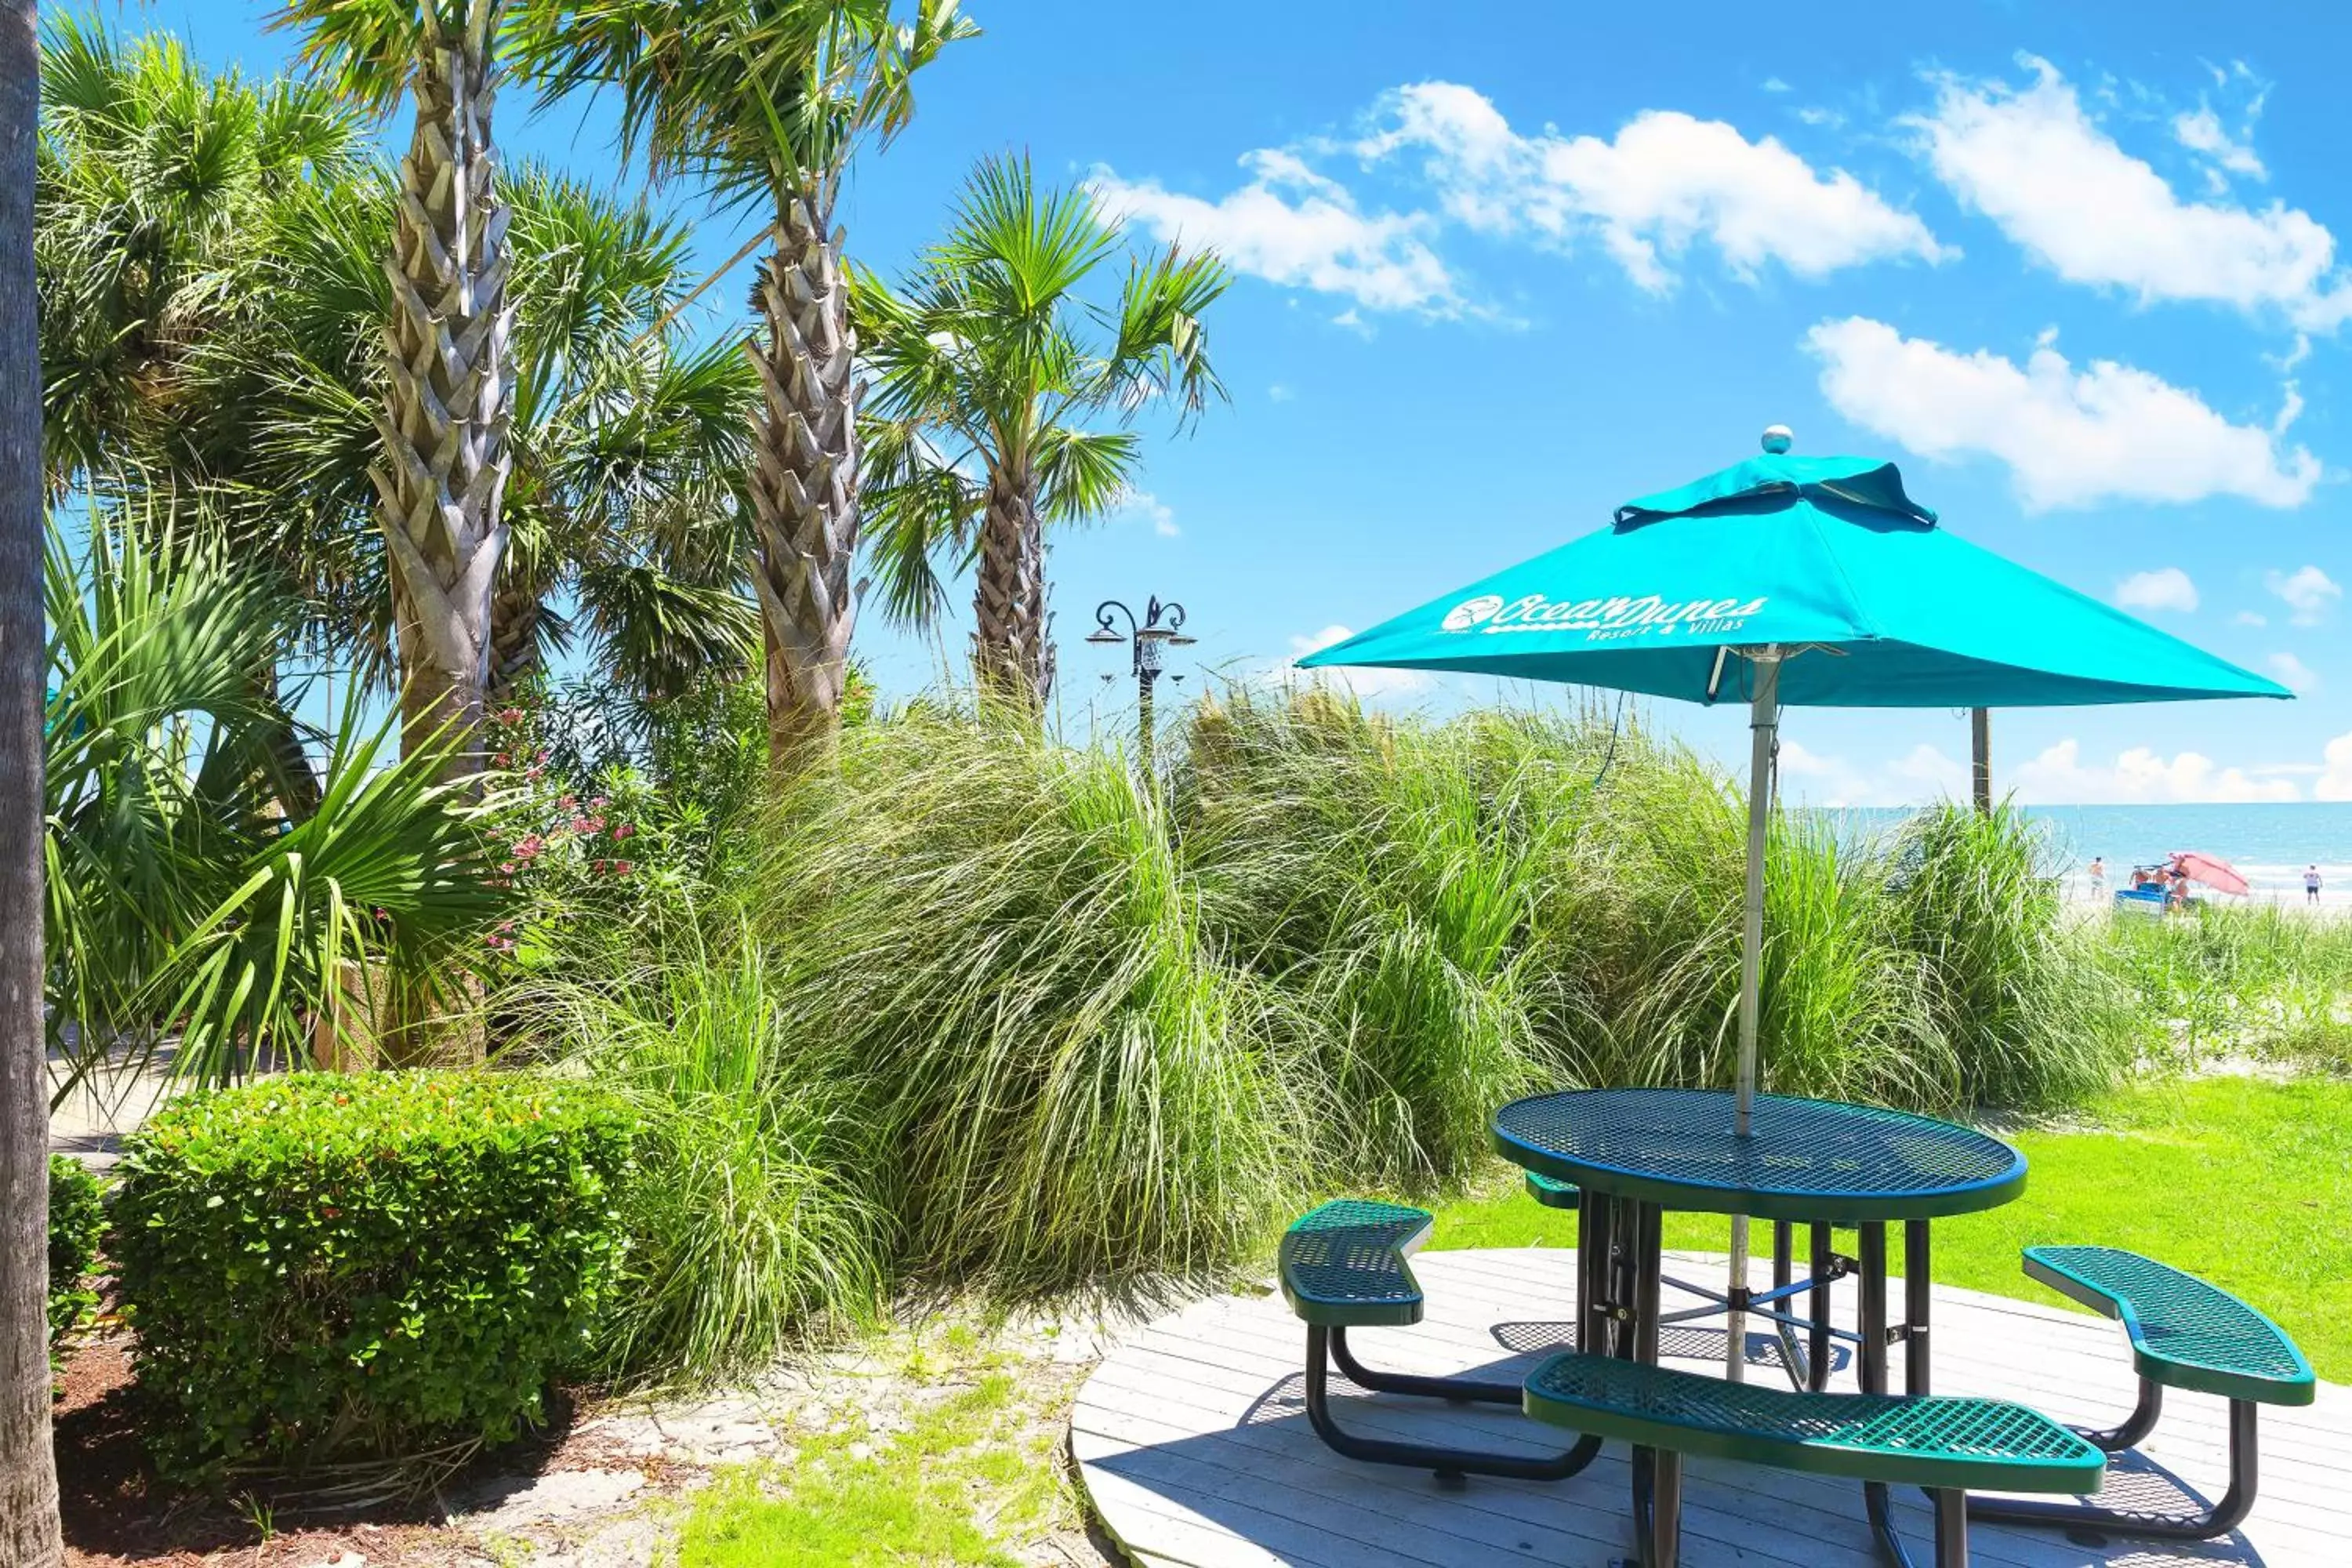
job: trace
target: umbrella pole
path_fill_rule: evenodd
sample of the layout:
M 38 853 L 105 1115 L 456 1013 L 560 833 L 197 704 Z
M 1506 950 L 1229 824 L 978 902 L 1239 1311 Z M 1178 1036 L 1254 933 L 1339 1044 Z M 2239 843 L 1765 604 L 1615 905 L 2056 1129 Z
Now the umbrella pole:
M 1776 646 L 1748 652 L 1753 673 L 1751 702 L 1751 750 L 1738 1026 L 1738 1056 L 1735 1099 L 1735 1132 L 1740 1138 L 1748 1137 L 1755 1089 L 1766 879 L 1766 847 L 1776 772 L 1779 669 L 1782 653 Z M 1732 1304 L 1727 1319 L 1726 1376 L 1732 1382 L 1743 1381 L 1746 1316 L 1740 1306 L 1748 1284 L 1748 1218 L 1732 1215 L 1729 1295 Z

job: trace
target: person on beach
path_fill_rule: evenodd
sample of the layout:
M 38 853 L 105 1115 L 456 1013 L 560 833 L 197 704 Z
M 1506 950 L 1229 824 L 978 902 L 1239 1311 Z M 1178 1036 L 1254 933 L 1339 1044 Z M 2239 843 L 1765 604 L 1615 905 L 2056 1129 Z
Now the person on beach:
M 2106 872 L 2102 857 L 2095 856 L 2086 869 L 2093 899 L 2104 901 L 2106 890 Z
M 2315 864 L 2307 865 L 2304 879 L 2307 905 L 2318 905 L 2321 901 L 2322 877 Z

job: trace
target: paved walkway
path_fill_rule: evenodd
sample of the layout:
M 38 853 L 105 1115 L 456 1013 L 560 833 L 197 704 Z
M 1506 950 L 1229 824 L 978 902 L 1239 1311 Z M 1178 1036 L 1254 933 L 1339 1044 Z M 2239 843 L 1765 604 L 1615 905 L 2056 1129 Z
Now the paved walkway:
M 1079 1394 L 1070 1437 L 1086 1489 L 1106 1528 L 1141 1568 L 1599 1568 L 1633 1553 L 1625 1450 L 1614 1443 L 1578 1479 L 1552 1485 L 1473 1478 L 1461 1489 L 1443 1489 L 1427 1472 L 1349 1462 L 1324 1447 L 1307 1426 L 1301 1392 L 1304 1331 L 1278 1294 L 1202 1300 L 1156 1321 L 1111 1352 Z M 1991 1568 L 2155 1568 L 2208 1563 L 2338 1568 L 2352 1561 L 2352 1389 L 2324 1384 L 2313 1407 L 2263 1410 L 2261 1499 L 2242 1531 L 2221 1542 L 2186 1546 L 2091 1534 L 1975 1526 L 1974 1560 Z M 1402 1371 L 1515 1378 L 1569 1338 L 1574 1252 L 1535 1249 L 1421 1253 L 1412 1265 L 1428 1298 L 1428 1321 L 1411 1329 L 1355 1331 L 1349 1342 L 1368 1364 Z M 1937 1391 L 2016 1398 L 2062 1419 L 2113 1425 L 2136 1390 L 2124 1335 L 2111 1322 L 2053 1307 L 1939 1287 L 1934 1303 Z M 1687 1568 L 1880 1568 L 1855 1484 L 1702 1459 L 1688 1465 L 1683 1560 Z M 2111 1467 L 2110 1503 L 2181 1512 L 2221 1491 L 2226 1476 L 2222 1401 L 2168 1390 L 2164 1420 L 2139 1460 Z M 1362 1394 L 1332 1373 L 1339 1421 L 1371 1435 L 1535 1452 L 1562 1447 L 1562 1436 L 1507 1410 Z M 1721 1364 L 1721 1330 L 1670 1329 L 1666 1351 Z M 1932 1552 L 1924 1500 L 1918 1492 L 1897 1493 L 1920 1562 Z M 1721 1279 L 1722 1257 L 1679 1255 L 1686 1278 Z M 1759 1376 L 1780 1380 L 1768 1339 L 1752 1339 Z M 1832 1386 L 1853 1387 L 1850 1367 Z

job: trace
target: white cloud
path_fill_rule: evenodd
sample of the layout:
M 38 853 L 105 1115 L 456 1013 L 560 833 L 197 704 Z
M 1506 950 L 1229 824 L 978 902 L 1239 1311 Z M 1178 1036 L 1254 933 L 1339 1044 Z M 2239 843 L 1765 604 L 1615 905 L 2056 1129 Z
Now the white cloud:
M 2315 691 L 2320 685 L 2320 677 L 2294 654 L 2283 651 L 2270 655 L 2265 662 L 2265 667 L 2275 679 L 2300 697 Z
M 2352 801 L 2352 732 L 2331 739 L 2324 747 L 2322 770 L 2312 789 L 2313 798 L 2323 801 Z
M 1150 492 L 1130 488 L 1123 490 L 1110 509 L 1109 517 L 1114 521 L 1130 519 L 1149 523 L 1156 535 L 1166 538 L 1179 537 L 1181 531 L 1175 521 L 1172 509 Z
M 1607 140 L 1551 130 L 1521 136 L 1486 96 L 1465 85 L 1433 81 L 1399 89 L 1385 97 L 1373 132 L 1356 147 L 1368 161 L 1416 152 L 1449 216 L 1472 227 L 1497 235 L 1528 234 L 1561 245 L 1591 237 L 1644 289 L 1661 292 L 1674 284 L 1674 264 L 1701 239 L 1715 247 L 1736 277 L 1752 278 L 1772 261 L 1806 279 L 1881 258 L 1943 259 L 1950 256 L 1916 216 L 1895 208 L 1843 169 L 1822 175 L 1773 136 L 1750 142 L 1735 126 L 1672 110 L 1644 110 Z
M 2033 510 L 2092 505 L 2108 500 L 2188 502 L 2227 494 L 2277 507 L 2300 505 L 2318 484 L 2322 465 L 2306 448 L 2284 444 L 2283 428 L 2232 424 L 2191 391 L 2115 361 L 2095 360 L 2080 372 L 2045 338 L 2022 365 L 1985 350 L 1964 353 L 1926 339 L 1907 339 L 1885 322 L 1854 317 L 1823 321 L 1808 333 L 1807 344 L 1822 362 L 1821 389 L 1834 407 L 1853 422 L 1934 459 L 1989 454 L 2008 465 L 2021 500 Z
M 2274 571 L 2266 574 L 2265 582 L 2268 590 L 2289 605 L 2294 625 L 2314 626 L 2324 620 L 2343 596 L 2343 588 L 2315 564 L 2307 564 L 2290 574 Z
M 2258 612 L 2247 611 L 2241 611 L 2233 618 L 2234 624 L 2255 627 L 2266 626 L 2268 623 L 2267 616 Z
M 2069 281 L 2125 289 L 2142 300 L 2204 300 L 2248 309 L 2276 308 L 2298 326 L 2329 330 L 2352 313 L 2352 296 L 2336 268 L 2333 235 L 2306 213 L 2276 201 L 2258 210 L 2226 202 L 2185 202 L 2149 163 L 2126 153 L 2086 113 L 2074 89 L 2045 60 L 2024 55 L 2020 61 L 2032 78 L 2025 86 L 1941 77 L 1934 112 L 1912 119 L 1933 172 L 1965 203 L 1980 211 L 2014 242 Z M 2228 144 L 2244 163 L 2252 154 L 2228 142 L 2216 121 L 2214 152 Z M 2202 123 L 2174 130 L 2183 141 L 2207 134 Z
M 1301 679 L 1328 679 L 1345 687 L 1360 698 L 1370 699 L 1421 694 L 1434 684 L 1429 672 L 1371 667 L 1335 667 L 1298 672 L 1286 664 L 1275 667 L 1268 675 L 1277 681 Z M 1290 637 L 1293 661 L 1339 643 L 1354 635 L 1348 626 L 1334 624 L 1312 634 Z
M 1785 93 L 1792 90 L 1790 83 L 1777 76 L 1767 78 L 1761 85 L 1763 90 L 1769 93 Z
M 2175 138 L 2183 147 L 2210 158 L 2219 170 L 2260 181 L 2267 179 L 2267 171 L 2248 142 L 2233 139 L 2210 107 L 2200 106 L 2198 110 L 2177 115 L 2172 123 Z M 2226 181 L 2216 181 L 2216 189 L 2226 189 Z
M 2196 610 L 2200 599 L 2192 579 L 2179 567 L 2167 567 L 2134 574 L 2118 583 L 2114 600 L 2121 607 L 2151 610 L 2171 610 L 2186 613 Z
M 1269 401 L 1276 403 L 1286 403 L 1295 400 L 1296 395 L 1295 390 L 1286 384 L 1276 382 L 1268 385 L 1266 395 Z
M 1279 284 L 1346 296 L 1366 309 L 1415 311 L 1433 316 L 1455 315 L 1463 308 L 1453 277 L 1423 237 L 1429 224 L 1423 215 L 1364 212 L 1347 187 L 1308 167 L 1297 154 L 1276 148 L 1247 153 L 1239 162 L 1251 176 L 1247 184 L 1215 201 L 1169 191 L 1155 181 L 1127 182 L 1107 167 L 1097 167 L 1089 183 L 1107 207 L 1143 226 L 1160 239 L 1213 247 L 1234 269 Z
M 2072 804 L 2293 801 L 2301 797 L 2295 784 L 2287 777 L 2260 776 L 2245 768 L 2221 765 L 2201 753 L 2187 750 L 2168 758 L 2144 745 L 2121 752 L 2111 765 L 2084 763 L 2078 740 L 2071 738 L 2057 742 L 2017 768 L 2011 783 L 2020 800 L 2031 804 Z M 2352 773 L 2352 748 L 2347 748 L 2347 773 Z
M 1857 766 L 1843 757 L 1812 752 L 1784 734 L 1780 743 L 1779 763 L 1784 792 L 1808 805 L 1829 807 L 1921 805 L 1943 798 L 1964 798 L 1969 786 L 1969 767 L 1931 744 L 1920 743 L 1905 754 L 1874 769 Z

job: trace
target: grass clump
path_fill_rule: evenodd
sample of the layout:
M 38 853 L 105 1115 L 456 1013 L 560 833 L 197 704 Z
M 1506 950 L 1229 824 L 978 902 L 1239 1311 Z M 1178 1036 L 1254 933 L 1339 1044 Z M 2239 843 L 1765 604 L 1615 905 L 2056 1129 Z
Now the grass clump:
M 878 1308 L 886 1276 L 883 1216 L 865 1191 L 866 1143 L 836 1088 L 801 1060 L 762 946 L 741 926 L 673 918 L 650 925 L 649 947 L 626 972 L 598 981 L 548 981 L 520 1003 L 542 1048 L 588 1073 L 625 1100 L 638 1121 L 637 1171 L 619 1200 L 630 1249 L 620 1286 L 598 1331 L 596 1363 L 621 1381 L 712 1380 L 761 1367 L 815 1331 L 868 1321 Z
M 1219 962 L 1157 801 L 1116 757 L 1063 748 L 1013 730 L 921 716 L 845 733 L 839 772 L 808 774 L 780 814 L 760 889 L 762 924 L 792 963 L 789 1006 L 821 1054 L 810 1066 L 850 1094 L 884 1159 L 877 1175 L 902 1258 L 911 1268 L 1039 1286 L 1141 1270 L 1201 1268 L 1234 1258 L 1300 1194 L 1297 1151 L 1308 1127 L 1278 1033 L 1247 979 Z

